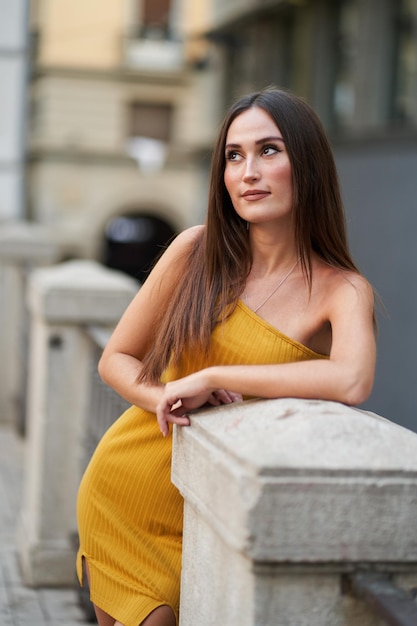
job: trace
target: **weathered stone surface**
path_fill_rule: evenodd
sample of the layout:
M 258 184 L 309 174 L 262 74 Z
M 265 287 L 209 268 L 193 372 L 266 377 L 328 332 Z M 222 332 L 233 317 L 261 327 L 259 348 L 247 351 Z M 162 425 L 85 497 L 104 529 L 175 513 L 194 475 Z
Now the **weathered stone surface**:
M 49 230 L 41 225 L 23 221 L 0 222 L 0 361 L 5 364 L 0 379 L 0 422 L 19 423 L 23 392 L 22 388 L 25 378 L 25 356 L 24 351 L 27 332 L 25 301 L 26 285 L 31 269 L 56 261 L 60 252 Z
M 59 255 L 59 248 L 56 244 L 51 231 L 46 227 L 32 222 L 15 220 L 17 221 L 4 222 L 0 226 L 0 262 L 6 262 L 15 264 L 32 263 L 36 265 L 44 263 L 50 263 L 56 260 Z
M 417 561 L 417 435 L 378 416 L 335 403 L 289 399 L 256 401 L 203 412 L 192 418 L 192 427 L 175 433 L 177 449 L 174 459 L 173 478 L 187 499 L 198 506 L 202 497 L 206 514 L 227 541 L 256 560 L 301 562 L 365 560 Z
M 34 271 L 29 287 L 28 300 L 30 310 L 36 315 L 42 316 L 46 321 L 63 323 L 68 322 L 98 323 L 108 324 L 117 322 L 139 287 L 137 282 L 120 272 L 110 270 L 96 262 L 87 260 L 74 260 L 49 268 L 44 268 Z
M 30 284 L 31 341 L 30 345 L 27 414 L 27 446 L 23 504 L 21 514 L 19 548 L 24 579 L 27 584 L 36 586 L 69 584 L 74 578 L 74 550 L 70 539 L 76 531 L 76 496 L 84 462 L 84 445 L 91 378 L 92 353 L 95 347 L 85 331 L 85 325 L 93 321 L 104 326 L 117 321 L 137 290 L 137 284 L 119 273 L 107 270 L 92 262 L 74 262 L 34 272 Z
M 382 623 L 361 603 L 341 593 L 341 574 L 363 565 L 403 575 L 403 584 L 417 578 L 417 435 L 377 415 L 332 402 L 291 399 L 258 400 L 201 411 L 191 417 L 191 428 L 175 428 L 172 479 L 185 497 L 184 549 L 181 603 L 181 626 L 208 625 L 213 614 L 219 623 L 246 625 L 278 626 L 373 626 Z
M 22 465 L 24 457 L 24 442 L 9 425 L 0 424 L 0 488 L 1 501 L 0 516 L 0 626 L 87 626 L 88 622 L 78 603 L 74 571 L 72 575 L 70 588 L 45 588 L 29 589 L 22 580 L 21 569 L 18 564 L 17 551 L 16 521 L 20 512 L 22 496 Z

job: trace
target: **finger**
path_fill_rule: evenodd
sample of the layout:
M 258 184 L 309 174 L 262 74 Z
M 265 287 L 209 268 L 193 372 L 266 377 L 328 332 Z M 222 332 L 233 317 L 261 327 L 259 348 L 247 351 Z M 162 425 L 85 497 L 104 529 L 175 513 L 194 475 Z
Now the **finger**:
M 221 401 L 224 404 L 228 404 L 233 402 L 233 398 L 230 392 L 229 392 L 226 390 L 222 389 L 218 391 L 218 397 Z
M 180 401 L 176 400 L 173 404 L 167 401 L 159 404 L 156 410 L 157 420 L 160 430 L 164 437 L 168 436 L 170 431 L 169 426 L 170 423 L 179 425 L 180 426 L 190 426 L 189 416 L 185 415 L 185 410 Z
M 159 419 L 158 422 L 160 430 L 163 436 L 166 437 L 169 435 L 169 427 L 167 421 L 163 419 Z
M 188 416 L 186 415 L 181 415 L 183 416 L 175 417 L 177 416 L 170 417 L 169 422 L 178 426 L 184 427 L 185 426 L 190 426 L 190 420 Z
M 226 390 L 222 390 L 230 403 L 235 402 L 241 401 L 243 399 L 242 394 Z
M 159 415 L 157 419 L 159 427 L 161 432 L 164 437 L 168 436 L 169 432 L 169 426 L 167 421 L 164 416 Z
M 235 402 L 241 400 L 242 398 L 241 394 L 234 393 L 224 389 L 219 389 L 212 393 L 220 403 L 223 404 L 227 404 Z
M 156 412 L 157 420 L 160 430 L 164 437 L 165 437 L 169 434 L 169 430 L 168 417 L 170 413 L 172 406 L 168 401 L 163 401 L 157 405 Z
M 212 392 L 214 393 L 211 393 L 207 400 L 207 403 L 212 406 L 218 406 L 223 403 L 221 399 L 218 397 L 216 392 Z
M 169 423 L 174 424 L 178 426 L 185 427 L 190 426 L 190 421 L 188 416 L 176 416 L 170 413 L 163 420 L 159 421 L 161 433 L 162 433 L 164 437 L 168 436 L 170 432 Z

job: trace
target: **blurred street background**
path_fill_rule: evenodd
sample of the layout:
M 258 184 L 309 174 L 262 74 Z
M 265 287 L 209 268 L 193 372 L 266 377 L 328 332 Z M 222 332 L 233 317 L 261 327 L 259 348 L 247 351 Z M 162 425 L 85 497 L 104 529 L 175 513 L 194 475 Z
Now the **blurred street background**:
M 340 176 L 353 256 L 380 296 L 377 376 L 373 393 L 364 407 L 416 432 L 417 308 L 417 0 L 105 0 L 0 0 L 0 354 L 3 360 L 0 387 L 0 421 L 5 434 L 0 455 L 14 436 L 18 460 L 33 415 L 27 394 L 37 362 L 29 358 L 30 326 L 26 292 L 31 270 L 37 266 L 63 268 L 70 261 L 89 261 L 122 272 L 139 286 L 162 247 L 180 230 L 204 220 L 211 150 L 223 112 L 237 96 L 272 84 L 287 88 L 306 98 L 318 113 L 331 139 Z M 0 518 L 8 528 L 1 535 L 15 552 L 10 512 Z M 43 621 L 8 617 L 7 626 L 27 623 L 43 625 Z M 52 348 L 59 349 L 61 338 L 55 334 L 49 338 Z M 7 482 L 7 463 L 2 459 L 2 480 Z M 0 545 L 2 560 L 10 556 Z
M 23 443 L 7 425 L 0 424 L 0 495 L 1 499 L 0 518 L 0 626 L 81 626 L 88 623 L 86 613 L 82 610 L 75 587 L 57 588 L 32 588 L 25 585 L 22 580 L 16 547 L 16 527 L 20 510 L 23 485 Z

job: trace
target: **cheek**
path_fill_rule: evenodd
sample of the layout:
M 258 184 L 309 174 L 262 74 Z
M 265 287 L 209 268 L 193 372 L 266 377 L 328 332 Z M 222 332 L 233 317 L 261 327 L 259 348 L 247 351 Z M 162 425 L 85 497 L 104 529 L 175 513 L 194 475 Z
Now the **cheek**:
M 229 169 L 227 167 L 224 174 L 224 182 L 227 190 L 230 196 L 232 196 L 235 190 L 236 185 L 237 181 L 237 177 L 235 173 Z
M 282 166 L 275 170 L 275 171 L 272 175 L 275 180 L 281 184 L 284 184 L 290 188 L 292 188 L 292 176 L 291 167 L 288 163 L 288 165 Z

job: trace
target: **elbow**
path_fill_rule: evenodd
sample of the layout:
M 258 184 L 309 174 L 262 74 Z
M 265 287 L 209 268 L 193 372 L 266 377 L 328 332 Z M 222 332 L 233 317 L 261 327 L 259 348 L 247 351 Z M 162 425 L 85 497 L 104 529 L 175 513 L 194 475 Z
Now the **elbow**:
M 373 375 L 371 376 L 362 376 L 354 376 L 348 383 L 344 385 L 343 397 L 342 402 L 348 405 L 355 406 L 360 405 L 368 399 L 372 391 L 374 379 Z
M 97 370 L 99 375 L 103 381 L 107 384 L 108 382 L 108 360 L 107 356 L 104 351 L 98 363 Z

